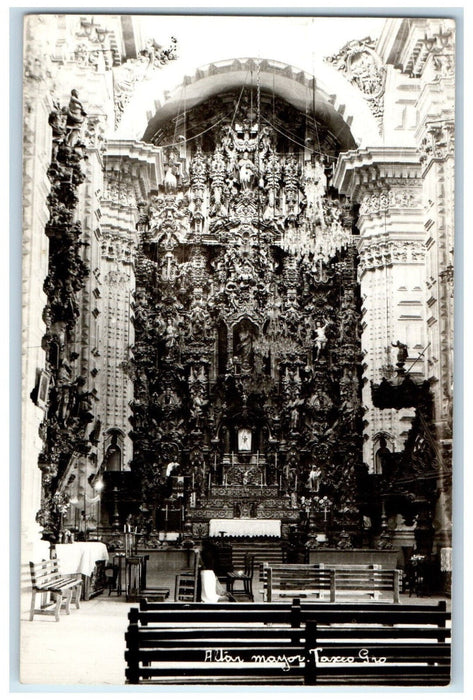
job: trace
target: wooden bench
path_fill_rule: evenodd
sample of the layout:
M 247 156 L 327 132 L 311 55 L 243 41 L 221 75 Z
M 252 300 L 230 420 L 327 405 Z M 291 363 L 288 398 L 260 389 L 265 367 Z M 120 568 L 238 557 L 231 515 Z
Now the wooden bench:
M 405 678 L 413 679 L 416 673 L 419 684 L 429 684 L 424 664 L 435 658 L 441 662 L 442 673 L 434 671 L 431 684 L 441 684 L 447 679 L 450 631 L 447 625 L 450 617 L 443 602 L 436 606 L 428 605 L 396 606 L 384 603 L 374 603 L 367 606 L 356 604 L 305 603 L 295 600 L 291 603 L 221 603 L 213 604 L 191 603 L 158 603 L 142 599 L 139 609 L 132 609 L 129 614 L 130 625 L 126 634 L 126 683 L 187 684 L 197 683 L 232 684 L 344 684 L 343 676 L 334 675 L 325 658 L 333 646 L 335 657 L 344 643 L 352 656 L 356 652 L 365 663 L 363 649 L 382 651 L 389 645 L 398 645 L 389 663 L 379 674 L 369 668 L 362 681 L 376 686 L 379 677 L 380 683 L 396 685 L 396 674 L 388 669 L 395 663 L 406 663 L 402 653 L 415 657 L 414 647 L 418 649 L 418 664 L 409 676 L 409 666 Z M 351 670 L 354 683 L 358 683 L 356 674 Z M 317 626 L 311 627 L 306 628 L 313 620 Z
M 400 599 L 401 572 L 397 570 L 380 569 L 369 566 L 321 567 L 314 565 L 285 564 L 280 566 L 266 566 L 264 570 L 264 590 L 266 601 L 270 602 L 277 598 L 300 596 L 308 599 L 312 598 L 322 599 L 326 596 L 332 603 L 341 597 L 356 599 L 367 597 L 371 600 L 376 600 L 386 595 L 392 596 L 393 603 L 399 603 Z
M 32 584 L 32 599 L 30 611 L 31 622 L 36 614 L 53 615 L 58 622 L 61 607 L 64 603 L 66 614 L 70 614 L 70 603 L 73 596 L 76 608 L 80 607 L 80 599 L 82 583 L 81 575 L 65 575 L 59 574 L 58 559 L 49 559 L 37 563 L 29 562 Z M 36 595 L 41 595 L 40 607 L 36 607 Z
M 304 674 L 304 682 L 308 685 L 346 686 L 361 685 L 384 686 L 440 686 L 449 684 L 451 676 L 451 643 L 438 640 L 435 629 L 421 626 L 364 627 L 359 626 L 354 629 L 339 627 L 335 629 L 320 628 L 316 620 L 308 620 L 305 640 L 306 656 Z

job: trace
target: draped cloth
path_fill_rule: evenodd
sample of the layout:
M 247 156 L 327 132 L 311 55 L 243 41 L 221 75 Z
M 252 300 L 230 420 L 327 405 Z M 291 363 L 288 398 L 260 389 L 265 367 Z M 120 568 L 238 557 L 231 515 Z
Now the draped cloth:
M 244 518 L 240 519 L 211 519 L 209 525 L 209 537 L 215 537 L 220 536 L 221 532 L 224 532 L 224 536 L 230 537 L 231 536 L 236 537 L 240 536 L 253 537 L 267 536 L 274 537 L 281 537 L 281 521 L 276 519 L 248 519 Z
M 70 544 L 57 544 L 55 547 L 58 561 L 59 571 L 64 574 L 80 573 L 87 576 L 91 575 L 94 569 L 96 561 L 108 561 L 108 551 L 105 545 L 101 542 L 77 542 Z

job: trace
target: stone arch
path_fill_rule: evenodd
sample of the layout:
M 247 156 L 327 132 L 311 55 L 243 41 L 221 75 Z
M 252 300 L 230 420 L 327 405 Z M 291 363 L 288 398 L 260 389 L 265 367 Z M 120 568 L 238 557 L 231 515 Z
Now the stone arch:
M 344 150 L 350 150 L 367 144 L 376 145 L 381 142 L 376 120 L 361 92 L 331 66 L 321 61 L 315 66 L 299 68 L 276 60 L 268 59 L 243 58 L 225 60 L 207 64 L 188 72 L 169 69 L 167 75 L 160 71 L 155 78 L 140 83 L 124 114 L 114 138 L 134 138 L 148 142 L 160 125 L 219 93 L 243 86 L 256 87 L 256 79 L 262 90 L 272 91 L 299 110 L 314 112 L 316 117 L 328 126 Z

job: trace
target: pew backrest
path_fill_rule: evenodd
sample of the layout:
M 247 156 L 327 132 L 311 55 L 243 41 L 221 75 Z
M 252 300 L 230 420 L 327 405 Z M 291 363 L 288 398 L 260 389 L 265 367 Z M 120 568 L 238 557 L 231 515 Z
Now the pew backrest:
M 134 608 L 129 613 L 130 624 L 126 636 L 127 683 L 146 683 L 303 684 L 345 683 L 380 685 L 396 685 L 395 663 L 404 674 L 402 684 L 429 684 L 426 668 L 438 660 L 442 671 L 434 670 L 432 685 L 442 684 L 448 675 L 450 630 L 447 626 L 450 617 L 445 604 L 395 606 L 391 604 L 375 604 L 367 606 L 353 604 L 301 603 L 295 599 L 292 604 L 202 603 L 178 604 L 141 601 L 141 610 Z M 356 665 L 338 675 L 332 669 L 335 656 L 360 658 L 369 667 L 363 675 Z M 386 656 L 387 647 L 393 651 L 389 662 L 384 662 L 382 669 L 370 662 L 371 657 Z M 321 667 L 314 670 L 315 661 Z

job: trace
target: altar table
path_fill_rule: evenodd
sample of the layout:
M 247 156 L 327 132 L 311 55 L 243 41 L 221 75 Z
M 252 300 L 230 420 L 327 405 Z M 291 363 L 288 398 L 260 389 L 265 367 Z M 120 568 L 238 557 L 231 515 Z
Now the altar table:
M 56 544 L 55 549 L 60 573 L 65 574 L 79 573 L 83 575 L 84 579 L 84 599 L 86 600 L 90 597 L 91 591 L 91 580 L 95 573 L 96 562 L 108 562 L 109 559 L 107 547 L 101 542 L 76 542 L 71 544 Z

